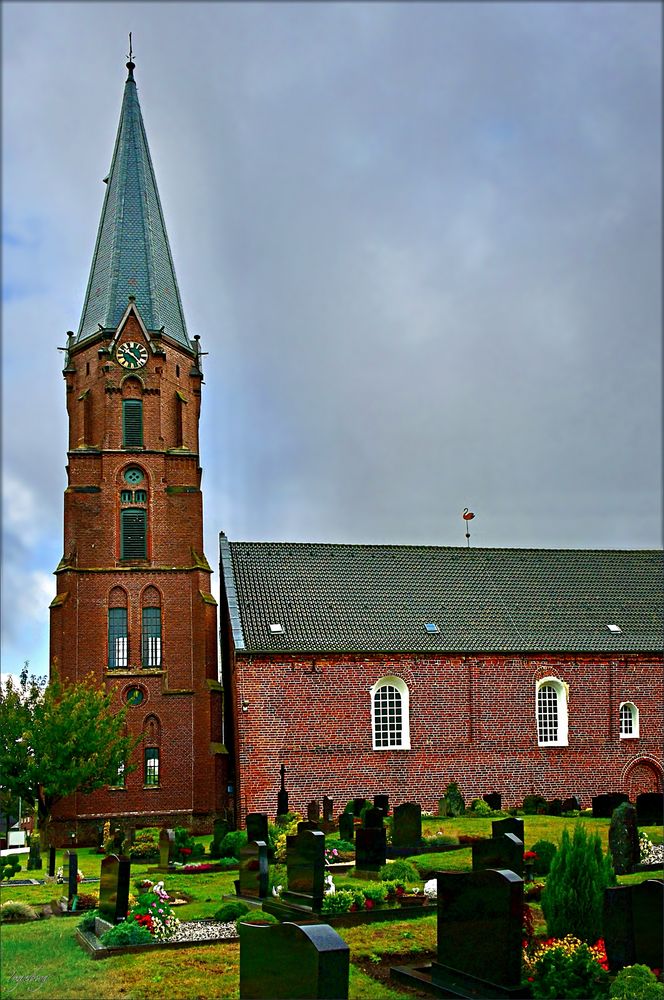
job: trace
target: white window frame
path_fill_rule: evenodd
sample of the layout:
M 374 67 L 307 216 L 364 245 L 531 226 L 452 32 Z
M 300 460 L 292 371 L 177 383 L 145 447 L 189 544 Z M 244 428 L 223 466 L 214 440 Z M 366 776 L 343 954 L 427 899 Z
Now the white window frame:
M 558 678 L 554 676 L 548 676 L 540 679 L 536 682 L 535 697 L 535 720 L 538 742 L 538 746 L 544 747 L 563 746 L 568 746 L 568 686 Z M 557 734 L 555 740 L 547 739 L 543 741 L 540 737 L 539 712 L 539 691 L 546 686 L 553 688 L 556 696 L 557 724 Z
M 626 701 L 620 703 L 619 710 L 619 734 L 621 739 L 633 739 L 639 737 L 639 712 L 638 707 L 632 702 Z M 632 728 L 632 732 L 623 732 L 623 708 L 630 709 Z
M 372 745 L 374 750 L 388 752 L 395 750 L 410 750 L 409 705 L 409 689 L 403 679 L 394 675 L 387 675 L 380 678 L 370 689 L 371 722 L 372 734 Z M 394 687 L 401 697 L 401 738 L 398 744 L 388 746 L 382 745 L 377 745 L 376 734 L 375 697 L 378 691 L 388 686 Z

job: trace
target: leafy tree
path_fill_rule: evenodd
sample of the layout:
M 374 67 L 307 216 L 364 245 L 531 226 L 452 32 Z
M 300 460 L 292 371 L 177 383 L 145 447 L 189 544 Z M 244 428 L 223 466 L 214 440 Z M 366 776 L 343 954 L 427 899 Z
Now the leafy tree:
M 116 781 L 119 769 L 124 765 L 126 774 L 135 768 L 127 764 L 130 754 L 140 740 L 125 734 L 126 708 L 116 712 L 111 708 L 112 692 L 99 688 L 92 674 L 79 683 L 63 683 L 56 676 L 44 689 L 44 679 L 29 675 L 26 662 L 16 685 L 9 676 L 0 692 L 0 787 L 11 792 L 37 808 L 41 847 L 46 850 L 49 842 L 48 829 L 54 805 L 73 792 L 88 793 Z

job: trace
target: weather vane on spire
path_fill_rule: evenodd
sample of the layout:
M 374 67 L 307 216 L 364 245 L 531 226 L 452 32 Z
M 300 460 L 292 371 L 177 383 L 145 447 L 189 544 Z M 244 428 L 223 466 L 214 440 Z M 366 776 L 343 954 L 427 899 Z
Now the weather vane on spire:
M 466 507 L 463 511 L 462 516 L 465 522 L 466 531 L 465 536 L 467 540 L 467 547 L 470 548 L 470 540 L 469 523 L 476 515 Z
M 129 32 L 129 52 L 128 57 L 129 61 L 133 61 L 132 39 L 132 32 Z

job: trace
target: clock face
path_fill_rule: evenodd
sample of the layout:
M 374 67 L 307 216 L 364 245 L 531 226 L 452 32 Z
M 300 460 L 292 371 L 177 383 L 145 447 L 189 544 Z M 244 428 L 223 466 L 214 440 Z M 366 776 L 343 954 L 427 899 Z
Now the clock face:
M 127 690 L 125 698 L 126 704 L 130 706 L 138 706 L 143 702 L 144 698 L 143 690 L 139 687 L 132 687 Z
M 129 341 L 121 344 L 116 351 L 116 359 L 118 363 L 127 369 L 136 369 L 144 366 L 148 359 L 148 353 L 144 345 L 133 341 Z
M 143 472 L 139 468 L 131 467 L 124 472 L 124 478 L 126 482 L 134 485 L 139 483 L 143 480 L 144 476 Z

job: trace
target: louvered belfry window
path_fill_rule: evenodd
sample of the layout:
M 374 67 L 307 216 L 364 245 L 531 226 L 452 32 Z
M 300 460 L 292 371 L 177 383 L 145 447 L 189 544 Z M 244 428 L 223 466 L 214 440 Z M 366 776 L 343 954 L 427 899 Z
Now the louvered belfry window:
M 128 641 L 127 608 L 110 608 L 108 612 L 108 669 L 126 668 L 128 664 Z
M 143 447 L 143 405 L 141 400 L 128 399 L 123 401 L 123 447 Z
M 121 510 L 121 550 L 120 555 L 121 559 L 143 559 L 147 557 L 147 515 L 145 510 L 130 508 Z
M 160 667 L 162 662 L 161 617 L 161 609 L 157 607 L 144 607 L 142 611 L 142 662 L 144 667 Z

